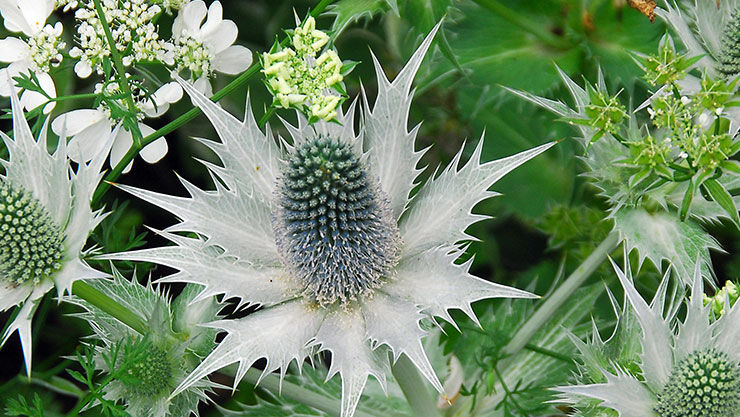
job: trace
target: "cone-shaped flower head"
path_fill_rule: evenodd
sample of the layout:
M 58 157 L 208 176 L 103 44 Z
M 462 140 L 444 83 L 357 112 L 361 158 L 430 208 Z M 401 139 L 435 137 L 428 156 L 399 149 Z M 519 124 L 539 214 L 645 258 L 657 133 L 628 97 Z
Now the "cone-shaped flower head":
M 615 373 L 605 370 L 597 363 L 588 364 L 595 357 L 584 343 L 576 340 L 587 366 L 598 369 L 606 383 L 560 387 L 556 388 L 568 402 L 579 403 L 582 398 L 590 398 L 600 401 L 600 405 L 617 411 L 621 417 L 740 417 L 740 351 L 736 348 L 740 342 L 740 308 L 736 302 L 731 308 L 729 298 L 724 299 L 726 313 L 712 322 L 711 305 L 705 305 L 703 298 L 703 280 L 699 263 L 693 276 L 693 287 L 686 304 L 686 317 L 682 322 L 677 319 L 678 304 L 666 301 L 668 278 L 663 281 L 650 305 L 639 295 L 633 284 L 628 267 L 625 272 L 614 266 L 641 330 L 639 363 L 630 371 L 614 363 Z
M 0 294 L 0 311 L 19 305 L 20 310 L 1 337 L 1 345 L 17 330 L 21 338 L 27 370 L 30 374 L 31 360 L 31 320 L 39 301 L 48 290 L 55 286 L 59 295 L 69 291 L 74 280 L 97 278 L 106 275 L 91 268 L 82 260 L 83 248 L 89 234 L 103 218 L 102 213 L 91 211 L 90 200 L 101 177 L 100 172 L 112 140 L 102 140 L 91 162 L 78 164 L 76 171 L 71 171 L 65 137 L 61 138 L 56 150 L 51 155 L 47 150 L 46 124 L 38 140 L 33 137 L 14 92 L 12 98 L 13 138 L 0 133 L 10 155 L 7 161 L 0 161 L 5 169 L 5 175 L 0 177 Z
M 217 313 L 221 306 L 211 297 L 194 301 L 201 289 L 198 285 L 188 284 L 172 303 L 167 295 L 150 284 L 141 285 L 134 280 L 128 281 L 114 268 L 114 280 L 97 280 L 90 283 L 95 289 L 116 300 L 121 306 L 145 319 L 148 328 L 143 336 L 88 302 L 73 296 L 69 301 L 83 307 L 86 311 L 78 315 L 92 325 L 94 333 L 90 338 L 96 342 L 95 367 L 113 380 L 105 386 L 105 398 L 122 403 L 127 413 L 135 417 L 198 416 L 198 402 L 208 401 L 206 393 L 214 387 L 226 388 L 205 379 L 198 381 L 175 397 L 170 398 L 171 392 L 215 345 L 216 330 L 199 326 L 217 319 Z
M 442 387 L 420 343 L 426 333 L 419 321 L 436 316 L 452 322 L 448 309 L 459 308 L 475 320 L 471 302 L 490 297 L 532 297 L 529 293 L 484 281 L 467 273 L 471 262 L 456 263 L 467 226 L 486 217 L 472 213 L 472 208 L 483 199 L 496 195 L 487 188 L 508 172 L 550 147 L 551 143 L 498 161 L 481 163 L 482 140 L 466 164 L 460 168 L 461 150 L 447 169 L 422 186 L 410 205 L 410 193 L 421 170 L 416 168 L 423 153 L 413 150 L 417 128 L 407 131 L 411 82 L 436 31 L 436 27 L 392 83 L 388 80 L 375 60 L 379 91 L 373 107 L 365 100 L 360 133 L 354 133 L 354 102 L 347 112 L 338 112 L 336 124 L 320 121 L 312 125 L 300 114 L 297 127 L 286 123 L 293 145 L 275 142 L 268 128 L 266 135 L 260 131 L 249 107 L 242 123 L 187 84 L 182 85 L 213 123 L 222 141 L 202 140 L 221 158 L 222 165 L 206 164 L 218 179 L 214 191 L 204 191 L 183 180 L 191 197 L 181 198 L 128 187 L 122 188 L 177 215 L 183 221 L 161 233 L 176 245 L 110 255 L 106 258 L 149 261 L 170 266 L 180 271 L 162 281 L 196 282 L 206 286 L 201 297 L 222 293 L 264 308 L 239 320 L 222 320 L 211 324 L 229 333 L 218 346 L 175 390 L 175 395 L 217 369 L 238 361 L 237 382 L 255 361 L 266 357 L 264 372 L 285 371 L 293 360 L 301 361 L 316 351 L 330 351 L 332 356 L 329 378 L 339 373 L 342 380 L 342 417 L 352 416 L 370 374 L 384 385 L 390 351 L 395 359 L 404 353 L 441 393 Z M 193 231 L 199 238 L 184 237 L 170 232 Z

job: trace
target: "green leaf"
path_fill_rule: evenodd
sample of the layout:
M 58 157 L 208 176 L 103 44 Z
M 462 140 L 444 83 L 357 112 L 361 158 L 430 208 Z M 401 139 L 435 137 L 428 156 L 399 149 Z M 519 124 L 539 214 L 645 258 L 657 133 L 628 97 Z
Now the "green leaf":
M 334 16 L 334 21 L 331 28 L 331 36 L 333 40 L 350 24 L 356 22 L 361 19 L 370 19 L 375 15 L 386 11 L 391 7 L 397 14 L 398 7 L 395 0 L 391 1 L 381 0 L 341 0 L 327 7 L 325 15 Z
M 716 202 L 725 210 L 736 225 L 740 226 L 740 218 L 738 215 L 738 208 L 736 207 L 732 197 L 728 191 L 724 187 L 724 186 L 714 179 L 707 179 L 701 184 L 709 193 L 714 201 Z
M 691 203 L 693 199 L 696 187 L 693 179 L 689 179 L 689 184 L 682 200 L 679 214 L 680 220 L 684 221 L 687 217 Z
M 701 260 L 705 272 L 711 273 L 711 262 L 709 250 L 722 250 L 714 238 L 691 219 L 681 221 L 674 215 L 664 212 L 651 213 L 642 208 L 624 208 L 614 213 L 615 228 L 625 240 L 628 251 L 637 250 L 640 264 L 648 258 L 658 269 L 662 269 L 662 261 L 666 260 L 670 262 L 678 276 L 685 284 L 690 285 L 692 281 L 693 273 L 697 259 Z

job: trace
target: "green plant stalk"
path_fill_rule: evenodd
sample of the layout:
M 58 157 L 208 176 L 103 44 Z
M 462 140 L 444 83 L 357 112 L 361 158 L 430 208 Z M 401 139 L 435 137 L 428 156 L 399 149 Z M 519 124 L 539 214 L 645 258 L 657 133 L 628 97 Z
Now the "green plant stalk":
M 92 199 L 92 205 L 97 206 L 105 193 L 109 189 L 111 184 L 117 180 L 128 165 L 146 145 L 161 137 L 174 131 L 192 120 L 201 113 L 201 108 L 194 107 L 171 122 L 147 136 L 143 138 L 138 142 L 135 140 L 131 147 L 116 166 L 108 174 L 98 187 L 95 192 Z M 259 72 L 260 64 L 256 61 L 252 66 L 229 83 L 211 97 L 211 101 L 218 102 L 241 86 Z M 322 0 L 310 13 L 311 16 L 316 17 L 334 0 Z M 287 44 L 287 38 L 281 42 L 281 45 Z
M 436 400 L 427 387 L 428 383 L 419 373 L 416 367 L 406 355 L 401 355 L 398 359 L 392 366 L 392 372 L 414 413 L 415 417 L 442 417 L 441 410 L 436 407 Z
M 149 327 L 144 319 L 135 313 L 122 306 L 108 296 L 81 280 L 73 282 L 72 289 L 72 293 L 78 297 L 84 300 L 105 312 L 115 318 L 135 331 L 143 335 L 147 335 Z
M 250 368 L 244 376 L 244 380 L 255 386 L 259 383 L 258 386 L 264 388 L 277 395 L 297 401 L 308 406 L 324 412 L 330 415 L 339 416 L 341 412 L 341 407 L 339 401 L 316 392 L 310 390 L 288 381 L 280 381 L 280 377 L 274 374 L 270 374 L 266 375 L 260 379 L 262 372 L 254 368 Z M 358 408 L 353 415 L 356 417 L 379 417 L 378 415 L 369 413 Z M 381 417 L 394 417 L 384 415 Z M 228 372 L 233 375 L 235 372 Z
M 132 134 L 134 143 L 141 143 L 142 135 L 138 127 L 138 122 L 135 116 L 138 111 L 131 92 L 122 59 L 117 49 L 108 23 L 101 5 L 100 0 L 93 0 L 98 17 L 100 20 L 111 54 L 111 58 L 116 70 L 119 87 L 124 94 L 126 103 L 130 113 L 129 117 L 132 123 Z
M 582 264 L 578 266 L 564 282 L 550 295 L 530 318 L 517 332 L 514 336 L 501 351 L 504 355 L 513 356 L 526 346 L 539 329 L 551 319 L 558 308 L 564 304 L 568 299 L 602 263 L 621 241 L 617 232 L 613 231 L 604 239 Z
M 474 2 L 494 13 L 511 23 L 523 29 L 536 37 L 548 46 L 558 49 L 567 49 L 572 46 L 566 41 L 545 30 L 539 25 L 527 19 L 516 12 L 495 0 L 474 0 Z

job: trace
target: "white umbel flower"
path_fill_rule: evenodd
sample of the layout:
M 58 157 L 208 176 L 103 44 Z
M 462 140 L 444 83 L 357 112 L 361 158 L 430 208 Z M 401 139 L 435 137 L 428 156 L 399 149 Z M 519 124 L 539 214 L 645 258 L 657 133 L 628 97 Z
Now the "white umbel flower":
M 68 145 L 70 158 L 76 162 L 86 162 L 91 160 L 102 142 L 102 138 L 107 138 L 111 133 L 115 121 L 109 119 L 110 111 L 103 105 L 96 109 L 79 109 L 64 113 L 57 117 L 52 123 L 52 130 L 59 135 L 64 131 L 71 138 Z M 140 112 L 140 118 L 148 117 L 152 118 L 160 116 L 166 112 L 171 104 L 180 100 L 183 93 L 182 88 L 175 82 L 170 82 L 162 86 L 145 99 L 136 101 L 137 108 Z M 133 138 L 131 132 L 122 128 L 117 130 L 110 154 L 110 166 L 116 166 L 123 158 L 133 144 Z M 144 161 L 151 164 L 155 163 L 162 159 L 168 152 L 168 145 L 165 137 L 160 137 L 143 148 L 139 154 Z M 144 138 L 156 131 L 142 121 L 137 124 Z M 133 165 L 133 161 L 124 168 L 123 173 L 128 173 Z
M 0 61 L 9 64 L 6 68 L 0 69 L 0 95 L 10 96 L 10 89 L 19 90 L 12 78 L 33 72 L 39 81 L 39 85 L 49 98 L 56 98 L 55 84 L 48 72 L 51 66 L 58 66 L 62 59 L 61 49 L 65 48 L 65 43 L 61 40 L 62 24 L 58 22 L 54 25 L 47 25 L 46 20 L 53 10 L 54 1 L 48 0 L 23 1 L 17 0 L 5 0 L 0 3 L 0 9 L 5 27 L 10 31 L 23 33 L 27 38 L 8 37 L 0 40 Z M 37 91 L 22 91 L 21 96 L 21 103 L 25 109 L 31 110 L 47 102 L 48 98 L 43 94 Z M 47 114 L 53 110 L 55 103 L 48 103 L 42 111 Z
M 222 320 L 211 325 L 228 333 L 218 346 L 179 386 L 173 396 L 221 367 L 238 362 L 237 383 L 257 359 L 266 358 L 264 372 L 285 371 L 293 360 L 300 362 L 316 351 L 331 351 L 330 377 L 340 373 L 342 381 L 342 417 L 352 416 L 370 374 L 385 386 L 389 351 L 395 359 L 405 354 L 438 391 L 444 391 L 421 344 L 426 333 L 419 323 L 434 316 L 453 322 L 448 309 L 459 308 L 475 321 L 471 303 L 487 297 L 533 297 L 530 293 L 485 281 L 469 274 L 470 261 L 458 265 L 455 261 L 466 247 L 459 242 L 473 238 L 465 233 L 469 225 L 488 216 L 471 213 L 477 203 L 496 194 L 487 189 L 506 173 L 549 148 L 551 143 L 500 160 L 481 163 L 482 140 L 466 164 L 461 166 L 462 149 L 445 170 L 422 186 L 411 203 L 410 194 L 421 171 L 417 166 L 424 152 L 413 150 L 418 127 L 407 131 L 412 81 L 439 25 L 438 24 L 392 83 L 375 60 L 379 92 L 373 107 L 365 100 L 360 133 L 354 130 L 355 103 L 333 123 L 321 121 L 311 125 L 300 115 L 297 127 L 286 124 L 294 144 L 276 143 L 269 129 L 265 135 L 259 128 L 249 107 L 242 122 L 187 84 L 182 85 L 216 128 L 221 142 L 203 140 L 221 159 L 223 166 L 206 164 L 219 179 L 214 191 L 204 191 L 183 180 L 191 197 L 181 198 L 123 186 L 126 191 L 173 213 L 183 221 L 160 233 L 176 245 L 107 255 L 109 259 L 151 261 L 180 270 L 162 282 L 192 282 L 206 285 L 201 297 L 221 294 L 264 306 L 261 310 L 237 320 Z M 203 238 L 184 237 L 171 232 L 192 231 Z
M 175 46 L 175 63 L 178 71 L 188 70 L 202 93 L 210 93 L 211 89 L 208 79 L 216 72 L 227 74 L 237 74 L 247 69 L 252 63 L 252 55 L 250 50 L 243 46 L 232 44 L 237 40 L 238 30 L 237 25 L 229 19 L 223 19 L 223 8 L 219 1 L 213 2 L 208 8 L 202 0 L 195 0 L 184 5 L 173 23 L 172 32 L 173 41 Z
M 0 312 L 15 306 L 22 308 L 2 336 L 2 344 L 17 330 L 21 340 L 27 372 L 31 371 L 31 320 L 40 300 L 52 287 L 56 287 L 58 295 L 68 292 L 75 280 L 99 278 L 106 275 L 89 267 L 82 258 L 84 246 L 88 236 L 104 217 L 100 212 L 93 212 L 90 206 L 91 197 L 102 176 L 101 170 L 110 146 L 110 140 L 98 148 L 98 152 L 89 163 L 79 164 L 76 172 L 70 169 L 66 139 L 62 137 L 54 153 L 49 155 L 45 125 L 38 140 L 34 139 L 14 91 L 12 95 L 13 138 L 0 134 L 9 152 L 9 159 L 1 162 L 5 169 L 5 176 L 0 177 L 0 239 L 2 243 L 0 254 Z
M 677 307 L 671 304 L 666 308 L 667 278 L 662 284 L 650 305 L 640 296 L 633 284 L 629 268 L 624 272 L 614 265 L 617 274 L 636 317 L 642 330 L 640 364 L 641 376 L 637 376 L 617 366 L 615 374 L 602 369 L 606 382 L 598 384 L 557 387 L 566 401 L 577 403 L 581 397 L 591 398 L 601 401 L 600 405 L 617 411 L 620 417 L 736 417 L 740 416 L 740 351 L 736 348 L 740 342 L 740 302 L 729 308 L 729 299 L 724 300 L 727 312 L 714 322 L 710 322 L 710 305 L 705 306 L 703 300 L 703 280 L 699 263 L 694 273 L 691 295 L 687 303 L 686 317 L 682 322 L 676 319 Z

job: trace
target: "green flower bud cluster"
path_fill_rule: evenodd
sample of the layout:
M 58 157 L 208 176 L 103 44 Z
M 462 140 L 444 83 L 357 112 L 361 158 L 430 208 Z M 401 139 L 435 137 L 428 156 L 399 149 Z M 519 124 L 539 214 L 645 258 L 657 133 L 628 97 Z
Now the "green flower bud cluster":
M 328 49 L 320 53 L 330 38 L 323 32 L 315 29 L 315 20 L 310 16 L 302 25 L 295 29 L 292 38 L 291 47 L 279 49 L 279 45 L 262 55 L 263 70 L 268 88 L 274 95 L 274 105 L 284 108 L 294 107 L 305 111 L 313 121 L 320 119 L 328 121 L 336 117 L 336 110 L 345 95 L 341 85 L 343 79 L 342 70 L 343 64 L 334 50 Z
M 726 106 L 730 105 L 736 90 L 737 85 L 740 77 L 736 78 L 732 81 L 728 82 L 722 79 L 713 80 L 705 74 L 700 83 L 700 90 L 696 95 L 696 105 L 701 109 L 705 109 L 717 114 L 721 114 Z
M 655 86 L 675 83 L 675 82 L 684 78 L 687 70 L 701 57 L 689 58 L 685 55 L 678 54 L 675 48 L 672 38 L 666 35 L 661 41 L 659 47 L 658 55 L 650 55 L 642 59 L 642 64 L 645 70 L 645 80 L 652 85 Z
M 694 352 L 675 366 L 667 383 L 659 395 L 655 411 L 661 417 L 735 417 L 740 403 L 740 368 L 737 363 L 732 362 L 727 354 L 713 350 Z
M 629 142 L 630 151 L 632 156 L 631 162 L 635 165 L 646 167 L 670 175 L 670 172 L 665 169 L 668 163 L 672 149 L 669 140 L 656 141 L 651 135 L 647 135 L 640 141 Z
M 0 186 L 0 279 L 19 285 L 29 281 L 36 283 L 51 276 L 61 268 L 64 251 L 63 243 L 64 237 L 60 229 L 55 223 L 44 206 L 27 191 L 3 181 Z
M 585 109 L 586 116 L 588 117 L 590 126 L 596 128 L 600 133 L 590 140 L 593 142 L 606 133 L 617 133 L 620 123 L 628 117 L 626 107 L 620 103 L 616 96 L 609 96 L 606 92 L 598 91 L 589 85 L 588 86 L 590 102 Z
M 718 70 L 727 78 L 733 78 L 740 74 L 740 8 L 736 8 L 731 17 L 724 30 L 721 42 L 721 50 L 718 59 L 719 63 Z
M 728 306 L 726 304 L 726 300 L 729 300 L 729 306 L 733 306 L 740 297 L 740 287 L 735 284 L 731 281 L 727 281 L 724 287 L 715 293 L 714 297 L 710 297 L 704 294 L 703 301 L 705 306 L 711 304 L 711 313 L 714 318 L 718 318 L 724 315 Z

